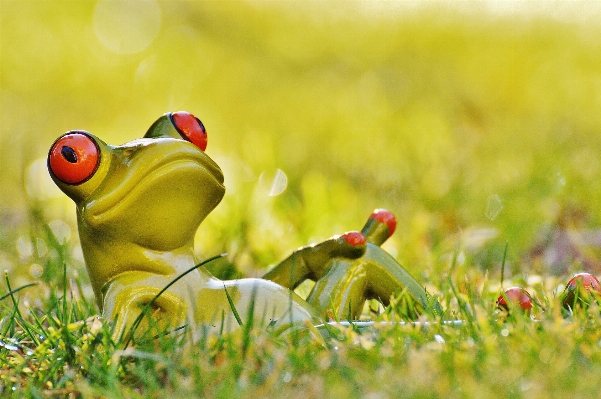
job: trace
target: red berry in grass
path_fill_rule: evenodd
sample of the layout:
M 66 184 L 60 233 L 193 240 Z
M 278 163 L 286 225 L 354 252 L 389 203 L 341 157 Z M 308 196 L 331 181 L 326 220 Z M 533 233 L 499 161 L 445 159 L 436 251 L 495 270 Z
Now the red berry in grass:
M 567 284 L 566 289 L 576 289 L 579 285 L 588 291 L 591 292 L 592 290 L 601 292 L 601 284 L 597 278 L 593 274 L 582 272 L 584 273 L 579 273 L 574 276 Z
M 583 272 L 576 274 L 573 278 L 569 280 L 561 297 L 563 307 L 567 309 L 574 309 L 576 305 L 579 305 L 585 307 L 591 303 L 595 296 L 601 296 L 601 284 L 597 278 L 592 274 Z
M 498 307 L 504 310 L 509 311 L 511 307 L 519 306 L 525 313 L 529 314 L 532 308 L 532 298 L 530 294 L 524 288 L 518 287 L 511 287 L 506 289 L 504 295 L 499 296 L 496 302 Z M 508 306 L 507 299 L 510 303 Z

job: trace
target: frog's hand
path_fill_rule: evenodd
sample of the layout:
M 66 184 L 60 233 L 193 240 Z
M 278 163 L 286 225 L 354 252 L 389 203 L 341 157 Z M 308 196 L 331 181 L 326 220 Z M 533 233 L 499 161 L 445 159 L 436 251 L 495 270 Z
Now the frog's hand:
M 367 299 L 379 299 L 384 305 L 388 305 L 392 296 L 404 291 L 412 297 L 415 307 L 415 313 L 420 313 L 422 309 L 427 306 L 427 298 L 425 289 L 391 256 L 385 251 L 374 244 L 368 243 L 365 255 L 361 259 L 365 264 L 368 284 L 367 287 Z
M 287 258 L 270 270 L 263 278 L 269 280 L 273 281 L 287 288 L 294 289 L 307 278 L 317 281 L 326 273 L 329 267 L 331 259 L 341 257 L 343 258 L 354 259 L 361 257 L 364 253 L 366 248 L 366 240 L 362 233 L 355 231 L 351 231 L 339 236 L 335 236 L 323 242 L 301 248 L 295 251 Z

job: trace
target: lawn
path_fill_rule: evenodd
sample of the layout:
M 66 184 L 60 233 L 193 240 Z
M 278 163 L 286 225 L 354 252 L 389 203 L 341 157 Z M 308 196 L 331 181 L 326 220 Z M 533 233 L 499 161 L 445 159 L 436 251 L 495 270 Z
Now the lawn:
M 601 55 L 601 8 L 594 4 L 493 2 L 450 4 L 386 2 L 143 2 L 133 6 L 118 2 L 0 1 L 0 270 L 7 270 L 0 292 L 0 392 L 18 397 L 346 397 L 595 397 L 601 365 L 601 319 L 598 305 L 566 317 L 557 298 L 573 272 L 601 273 L 601 178 Z M 443 313 L 425 313 L 428 327 L 382 325 L 363 333 L 343 328 L 324 344 L 295 344 L 258 330 L 209 338 L 191 346 L 184 337 L 161 337 L 126 348 L 110 339 L 110 322 L 99 319 L 80 249 L 73 203 L 54 186 L 47 173 L 46 156 L 51 143 L 66 130 L 85 129 L 114 145 L 139 138 L 161 114 L 178 110 L 188 110 L 204 121 L 209 137 L 207 152 L 225 171 L 226 196 L 196 233 L 196 252 L 202 260 L 225 251 L 228 260 L 212 270 L 220 276 L 259 276 L 298 247 L 361 227 L 374 208 L 385 208 L 397 214 L 398 229 L 384 247 L 440 302 Z M 506 320 L 494 306 L 502 288 L 512 285 L 525 286 L 534 296 L 533 321 L 516 311 Z M 394 317 L 386 312 L 377 316 L 367 309 L 364 316 L 386 321 Z M 457 319 L 465 321 L 457 327 L 438 322 Z

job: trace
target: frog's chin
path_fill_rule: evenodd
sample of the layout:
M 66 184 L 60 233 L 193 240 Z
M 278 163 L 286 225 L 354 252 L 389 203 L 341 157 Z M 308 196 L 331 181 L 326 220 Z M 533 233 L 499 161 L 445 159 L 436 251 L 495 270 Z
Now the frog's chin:
M 144 173 L 134 174 L 136 181 L 129 181 L 127 187 L 120 185 L 100 200 L 91 200 L 81 209 L 80 222 L 104 236 L 117 240 L 131 242 L 145 248 L 162 251 L 175 249 L 190 243 L 200 223 L 220 201 L 224 194 L 223 176 L 217 166 L 208 167 L 197 159 L 177 157 L 156 162 Z

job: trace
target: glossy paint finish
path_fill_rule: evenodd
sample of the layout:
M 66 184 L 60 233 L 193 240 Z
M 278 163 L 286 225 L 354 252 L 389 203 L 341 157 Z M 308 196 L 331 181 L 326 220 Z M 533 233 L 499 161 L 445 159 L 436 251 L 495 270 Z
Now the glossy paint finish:
M 231 331 L 252 321 L 255 326 L 265 326 L 280 333 L 295 327 L 323 323 L 327 310 L 336 309 L 340 318 L 357 318 L 366 299 L 377 298 L 386 304 L 392 295 L 405 288 L 415 299 L 417 312 L 425 303 L 425 291 L 392 257 L 379 247 L 390 235 L 396 225 L 393 214 L 379 209 L 369 219 L 362 232 L 350 232 L 315 245 L 300 248 L 260 279 L 218 280 L 203 268 L 197 268 L 171 286 L 154 301 L 155 296 L 175 279 L 198 263 L 193 250 L 193 238 L 199 225 L 221 200 L 225 191 L 221 169 L 204 151 L 207 143 L 205 128 L 197 118 L 185 112 L 164 114 L 150 128 L 143 138 L 113 147 L 87 131 L 67 132 L 54 143 L 49 152 L 48 165 L 52 179 L 76 204 L 79 234 L 86 265 L 98 304 L 104 317 L 115 322 L 115 338 L 124 334 L 151 301 L 151 319 L 166 331 L 185 326 L 192 329 L 195 339 L 209 331 Z M 97 165 L 83 164 L 86 169 L 79 172 L 73 155 L 97 148 Z M 306 301 L 290 291 L 307 278 L 315 280 L 316 285 Z M 78 140 L 66 140 L 75 133 Z M 78 148 L 79 141 L 87 147 Z

